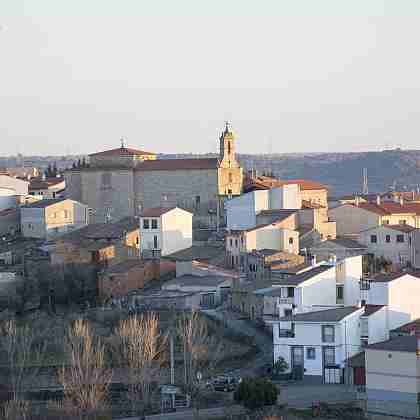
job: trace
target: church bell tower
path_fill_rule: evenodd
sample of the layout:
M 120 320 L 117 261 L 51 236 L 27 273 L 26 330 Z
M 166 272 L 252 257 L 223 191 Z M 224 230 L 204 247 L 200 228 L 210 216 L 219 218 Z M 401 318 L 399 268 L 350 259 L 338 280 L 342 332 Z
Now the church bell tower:
M 230 125 L 227 121 L 223 132 L 220 137 L 220 167 L 227 168 L 237 168 L 240 166 L 236 160 L 235 149 L 235 137 L 233 133 L 230 129 Z

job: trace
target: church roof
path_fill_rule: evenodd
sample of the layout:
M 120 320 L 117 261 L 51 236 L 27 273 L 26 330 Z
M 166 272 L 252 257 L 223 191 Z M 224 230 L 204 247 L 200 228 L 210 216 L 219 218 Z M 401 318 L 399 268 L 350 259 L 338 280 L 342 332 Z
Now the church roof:
M 178 170 L 211 169 L 217 169 L 219 166 L 219 162 L 217 158 L 191 158 L 187 159 L 165 159 L 149 160 L 145 161 L 138 165 L 136 169 L 142 171 L 165 171 Z
M 91 154 L 89 156 L 121 156 L 129 156 L 148 155 L 155 155 L 155 153 L 149 152 L 144 151 L 136 149 L 124 147 L 120 147 L 113 149 L 104 151 Z

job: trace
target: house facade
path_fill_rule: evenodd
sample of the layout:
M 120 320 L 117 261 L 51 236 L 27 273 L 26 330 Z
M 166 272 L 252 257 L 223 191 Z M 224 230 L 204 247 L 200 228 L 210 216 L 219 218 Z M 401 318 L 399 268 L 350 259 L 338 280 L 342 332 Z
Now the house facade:
M 49 200 L 43 200 L 30 204 L 21 207 L 21 231 L 23 236 L 29 238 L 53 238 L 76 229 L 86 226 L 89 222 L 88 207 L 84 204 L 68 199 L 54 199 Z
M 368 412 L 381 413 L 385 415 L 408 418 L 420 418 L 420 407 L 418 402 L 420 394 L 420 363 L 418 341 L 416 335 L 408 335 L 394 338 L 368 346 L 365 350 L 366 376 L 366 406 Z
M 386 224 L 360 232 L 358 240 L 362 244 L 367 247 L 369 254 L 372 254 L 376 257 L 383 257 L 390 261 L 397 268 L 405 267 L 411 263 L 413 253 L 412 246 L 412 232 L 417 229 L 407 224 L 395 225 Z
M 144 210 L 140 217 L 140 250 L 142 254 L 155 252 L 158 255 L 164 256 L 192 247 L 192 224 L 193 214 L 177 207 L 171 208 L 158 207 Z
M 344 377 L 345 361 L 360 351 L 360 333 L 359 320 L 364 311 L 363 307 L 351 306 L 297 314 L 292 316 L 285 317 L 273 322 L 274 363 L 281 358 L 287 362 L 289 367 L 288 371 L 294 379 L 314 384 L 331 383 L 344 383 Z
M 54 199 L 58 198 L 63 197 L 66 185 L 64 178 L 58 177 L 53 178 L 49 178 L 31 179 L 29 186 L 29 194 L 35 196 L 39 196 L 43 199 Z

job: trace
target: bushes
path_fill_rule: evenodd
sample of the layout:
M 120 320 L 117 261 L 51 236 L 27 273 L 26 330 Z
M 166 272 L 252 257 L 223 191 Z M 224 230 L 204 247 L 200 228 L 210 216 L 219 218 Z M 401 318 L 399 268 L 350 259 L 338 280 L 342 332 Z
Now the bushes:
M 278 390 L 274 384 L 269 380 L 265 378 L 244 378 L 241 382 L 234 395 L 234 400 L 243 403 L 245 407 L 253 409 L 261 407 L 265 405 L 271 405 L 275 404 L 277 400 Z

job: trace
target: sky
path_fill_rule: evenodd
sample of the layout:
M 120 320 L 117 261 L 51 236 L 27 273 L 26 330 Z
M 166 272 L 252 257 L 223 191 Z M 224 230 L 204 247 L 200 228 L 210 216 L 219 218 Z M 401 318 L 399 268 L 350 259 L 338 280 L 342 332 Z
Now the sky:
M 205 153 L 218 151 L 218 138 L 225 120 L 229 120 L 237 136 L 237 150 L 242 153 L 336 152 L 381 150 L 387 147 L 420 148 L 420 56 L 417 49 L 420 36 L 420 0 L 34 0 L 0 0 L 0 157 L 20 153 L 25 155 L 84 154 L 119 146 L 122 136 L 130 146 L 159 153 Z

